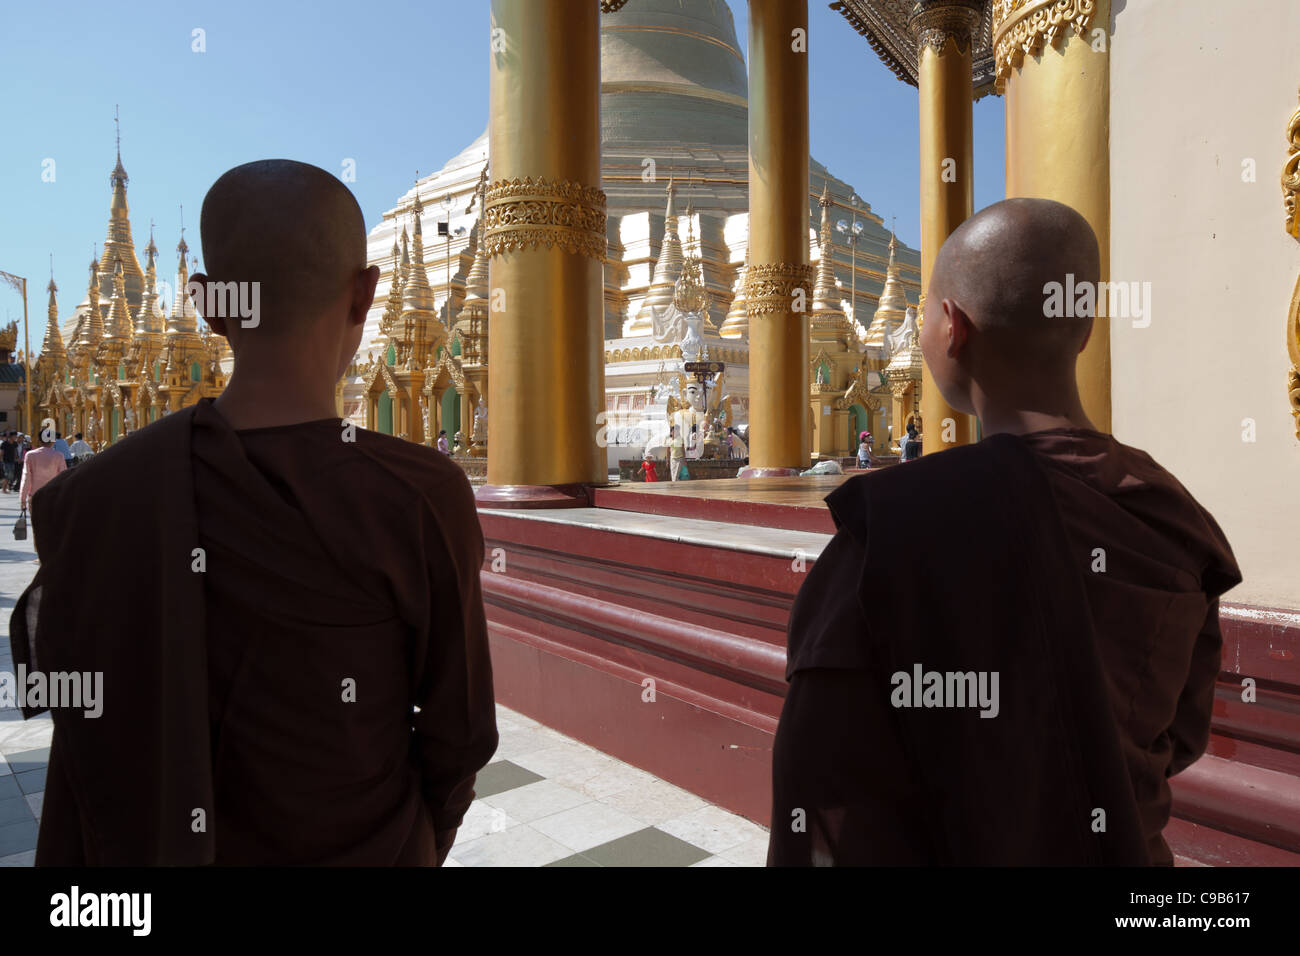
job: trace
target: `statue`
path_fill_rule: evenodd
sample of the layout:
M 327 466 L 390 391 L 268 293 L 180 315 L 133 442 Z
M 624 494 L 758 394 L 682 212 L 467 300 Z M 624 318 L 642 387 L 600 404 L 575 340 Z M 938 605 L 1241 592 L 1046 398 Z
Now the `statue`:
M 133 403 L 125 401 L 124 406 L 125 409 L 124 414 L 125 428 L 127 433 L 134 431 L 136 424 L 136 419 L 133 407 Z
M 487 402 L 485 397 L 480 399 L 475 410 L 473 422 L 473 439 L 475 444 L 483 445 L 487 443 L 488 434 L 487 413 Z
M 432 436 L 430 431 L 429 406 L 427 400 L 421 402 L 421 409 L 424 444 L 430 444 Z
M 697 381 L 684 384 L 681 391 L 685 399 L 685 404 L 670 396 L 667 407 L 669 424 L 677 429 L 687 446 L 686 455 L 688 459 L 703 458 L 708 435 L 712 434 L 713 421 L 721 418 L 726 425 L 730 420 L 730 395 L 714 399 L 711 409 L 706 407 L 705 386 Z M 721 391 L 720 387 L 714 393 Z
M 819 364 L 817 369 L 816 384 L 821 385 L 827 385 L 827 380 L 825 364 Z
M 699 313 L 692 312 L 683 314 L 682 319 L 684 330 L 680 344 L 682 356 L 685 362 L 700 362 L 704 344 L 701 334 L 703 318 Z
M 464 454 L 466 450 L 464 442 L 464 435 L 461 430 L 457 430 L 453 437 L 453 454 L 460 455 Z

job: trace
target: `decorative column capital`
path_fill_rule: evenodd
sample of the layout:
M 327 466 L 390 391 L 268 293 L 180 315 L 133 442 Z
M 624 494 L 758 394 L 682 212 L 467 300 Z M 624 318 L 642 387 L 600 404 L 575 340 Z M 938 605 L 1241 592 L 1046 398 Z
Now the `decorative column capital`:
M 806 302 L 811 302 L 811 291 L 815 272 L 810 264 L 775 263 L 771 264 L 752 264 L 746 268 L 745 289 L 747 317 L 792 313 L 796 289 L 803 289 Z
M 993 39 L 995 52 L 997 89 L 1001 92 L 1012 71 L 1020 66 L 1026 56 L 1032 56 L 1064 39 L 1071 27 L 1079 36 L 1085 36 L 1091 27 L 1098 8 L 1098 0 L 993 0 Z
M 936 52 L 942 52 L 949 40 L 953 41 L 962 53 L 970 50 L 973 37 L 980 26 L 987 0 L 920 0 L 914 6 L 907 24 L 917 41 L 919 51 L 929 44 Z
M 606 223 L 606 196 L 601 189 L 565 180 L 525 179 L 500 180 L 490 184 L 485 193 L 484 212 L 485 223 L 484 238 L 487 256 L 491 258 L 508 251 L 516 251 L 542 244 L 549 248 L 557 246 L 569 252 L 588 256 L 601 262 L 605 261 L 607 250 Z

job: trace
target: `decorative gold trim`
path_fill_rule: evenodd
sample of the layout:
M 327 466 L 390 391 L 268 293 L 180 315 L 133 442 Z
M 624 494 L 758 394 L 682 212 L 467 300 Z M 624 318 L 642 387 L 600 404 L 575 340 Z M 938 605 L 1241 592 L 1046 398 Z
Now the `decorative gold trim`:
M 943 54 L 949 42 L 953 43 L 957 52 L 964 54 L 970 51 L 973 38 L 980 26 L 983 15 L 984 0 L 930 0 L 930 2 L 916 5 L 908 21 L 908 26 L 917 40 L 919 53 L 927 45 L 931 46 L 937 54 Z
M 788 314 L 792 312 L 793 299 L 796 289 L 801 288 L 805 291 L 807 309 L 811 308 L 814 271 L 812 265 L 802 264 L 777 263 L 773 264 L 751 264 L 747 267 L 745 285 L 746 300 L 745 305 L 747 317 L 752 318 L 759 315 Z
M 1011 73 L 1022 64 L 1025 56 L 1032 56 L 1067 36 L 1071 26 L 1079 37 L 1085 37 L 1093 22 L 1096 12 L 1096 0 L 993 0 L 993 30 L 996 65 L 996 83 L 998 91 L 1002 92 Z
M 486 252 L 489 258 L 511 251 L 517 251 L 542 244 L 549 248 L 557 246 L 571 253 L 585 255 L 603 262 L 607 252 L 606 221 L 606 195 L 599 188 L 566 181 L 526 178 L 494 182 L 486 191 L 484 207 Z
M 600 7 L 601 13 L 605 14 L 616 13 L 626 4 L 627 0 L 600 0 Z
M 1286 232 L 1293 237 L 1300 238 L 1300 208 L 1298 208 L 1298 197 L 1300 197 L 1300 108 L 1290 118 L 1287 133 L 1289 154 L 1282 173 L 1281 181 L 1284 197 Z

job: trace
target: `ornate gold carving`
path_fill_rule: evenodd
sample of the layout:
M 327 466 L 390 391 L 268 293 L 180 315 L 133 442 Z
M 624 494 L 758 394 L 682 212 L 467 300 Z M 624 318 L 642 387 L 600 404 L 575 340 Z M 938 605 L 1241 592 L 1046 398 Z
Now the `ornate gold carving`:
M 606 14 L 618 12 L 626 4 L 627 0 L 600 0 L 600 8 L 601 12 Z
M 786 314 L 792 312 L 793 301 L 796 289 L 804 289 L 806 309 L 810 308 L 814 271 L 811 265 L 801 264 L 777 263 L 773 264 L 751 264 L 746 271 L 746 312 L 749 317 L 773 314 Z
M 918 51 L 929 45 L 938 53 L 942 53 L 950 39 L 961 53 L 969 52 L 974 33 L 979 29 L 983 14 L 984 0 L 930 0 L 916 5 L 908 21 L 908 25 L 918 42 Z
M 993 0 L 993 24 L 997 87 L 1000 93 L 1012 71 L 1021 65 L 1025 57 L 1034 55 L 1065 37 L 1071 27 L 1081 37 L 1085 37 L 1096 15 L 1096 0 Z
M 1291 237 L 1300 238 L 1300 209 L 1297 204 L 1300 197 L 1300 108 L 1290 118 L 1287 133 L 1289 154 L 1283 170 L 1281 182 L 1284 195 L 1284 207 L 1286 215 L 1286 230 Z
M 487 190 L 484 206 L 486 251 L 489 257 L 542 244 L 549 248 L 558 246 L 568 252 L 589 256 L 603 262 L 607 251 L 606 224 L 606 196 L 601 189 L 568 181 L 525 178 L 494 182 Z

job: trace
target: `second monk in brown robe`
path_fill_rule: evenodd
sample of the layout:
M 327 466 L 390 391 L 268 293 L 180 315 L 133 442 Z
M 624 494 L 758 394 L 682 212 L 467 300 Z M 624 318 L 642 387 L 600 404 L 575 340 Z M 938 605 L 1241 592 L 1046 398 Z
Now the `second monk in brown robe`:
M 1213 518 L 1151 457 L 1095 430 L 1081 408 L 1074 365 L 1092 330 L 1091 311 L 1073 318 L 1053 316 L 1047 302 L 1051 282 L 1078 288 L 1099 281 L 1099 247 L 1087 222 L 1071 208 L 1050 201 L 1017 199 L 996 204 L 959 226 L 937 257 L 920 342 L 936 385 L 955 410 L 980 417 L 984 441 L 847 481 L 827 499 L 838 529 L 798 595 L 789 627 L 786 697 L 774 747 L 774 802 L 768 863 L 779 865 L 912 864 L 1170 864 L 1172 857 L 1160 834 L 1171 812 L 1168 777 L 1190 765 L 1207 746 L 1214 685 L 1220 666 L 1218 596 L 1241 580 L 1230 550 Z M 929 448 L 939 445 L 943 422 L 925 422 Z
M 257 314 L 233 316 L 206 297 L 203 317 L 230 342 L 236 362 L 228 389 L 126 437 L 35 496 L 33 516 L 44 564 L 12 615 L 15 659 L 46 670 L 103 671 L 103 716 L 58 709 L 37 856 L 37 864 L 434 864 L 443 861 L 473 795 L 473 780 L 497 747 L 493 693 L 479 574 L 484 545 L 468 481 L 458 466 L 432 448 L 361 430 L 337 417 L 334 388 L 356 351 L 379 273 L 366 265 L 364 221 L 353 196 L 334 177 L 316 167 L 280 160 L 247 164 L 222 175 L 205 199 L 201 226 L 207 274 L 192 277 L 198 284 L 236 282 Z

